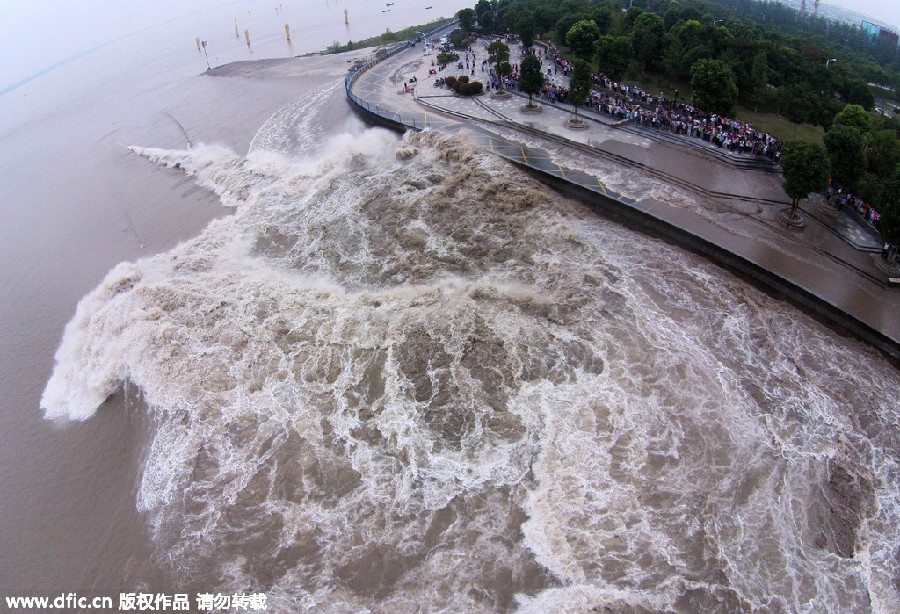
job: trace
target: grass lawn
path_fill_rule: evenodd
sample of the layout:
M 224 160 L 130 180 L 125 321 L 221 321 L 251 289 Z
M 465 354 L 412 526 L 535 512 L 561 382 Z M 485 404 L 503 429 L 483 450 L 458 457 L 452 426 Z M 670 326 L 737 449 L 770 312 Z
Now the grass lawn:
M 754 128 L 770 134 L 783 141 L 796 140 L 812 142 L 823 146 L 824 129 L 820 126 L 808 124 L 793 124 L 784 117 L 774 113 L 766 113 L 754 112 L 741 107 L 737 107 L 736 118 L 742 121 L 751 123 Z
M 808 124 L 793 124 L 782 116 L 776 113 L 755 112 L 737 105 L 735 114 L 735 118 L 750 123 L 757 129 L 770 134 L 783 141 L 794 140 L 813 142 L 822 145 L 823 141 L 824 129 L 820 126 Z M 686 101 L 691 99 L 692 89 L 688 83 L 678 82 L 663 74 L 646 72 L 642 75 L 636 62 L 632 62 L 624 78 L 626 82 L 634 84 L 649 92 L 656 94 L 660 91 L 664 91 L 667 97 L 672 97 L 677 87 L 679 100 Z
M 667 98 L 673 98 L 677 89 L 678 91 L 678 99 L 683 102 L 689 101 L 693 94 L 692 88 L 689 83 L 676 81 L 666 74 L 653 72 L 647 72 L 641 73 L 638 61 L 632 61 L 623 79 L 623 82 L 633 84 L 654 95 L 658 95 L 660 91 L 664 91 Z
M 756 112 L 740 106 L 736 106 L 735 118 L 750 123 L 757 129 L 770 134 L 782 141 L 797 140 L 811 142 L 823 145 L 824 129 L 820 126 L 808 124 L 794 124 L 777 113 Z M 674 96 L 677 88 L 679 101 L 690 101 L 693 93 L 689 83 L 677 81 L 664 73 L 646 71 L 642 75 L 638 61 L 632 61 L 623 78 L 623 82 L 633 84 L 655 95 L 662 91 L 670 98 Z M 567 49 L 562 47 L 563 57 L 567 56 Z M 596 70 L 596 65 L 591 68 Z

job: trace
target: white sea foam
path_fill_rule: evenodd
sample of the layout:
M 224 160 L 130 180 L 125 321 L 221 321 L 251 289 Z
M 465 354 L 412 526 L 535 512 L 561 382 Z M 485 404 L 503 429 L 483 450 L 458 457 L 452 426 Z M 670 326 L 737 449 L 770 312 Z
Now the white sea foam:
M 580 611 L 600 606 L 666 611 L 847 611 L 873 603 L 887 612 L 896 602 L 898 410 L 892 399 L 900 378 L 882 359 L 688 254 L 594 218 L 488 154 L 433 132 L 398 139 L 386 131 L 370 130 L 320 143 L 318 155 L 295 157 L 258 147 L 245 158 L 215 146 L 171 151 L 132 149 L 158 163 L 182 168 L 238 209 L 169 253 L 118 267 L 80 305 L 64 336 L 42 403 L 49 417 L 84 419 L 127 380 L 141 389 L 158 422 L 137 496 L 161 553 L 186 578 L 235 591 L 263 588 L 279 610 L 378 611 Z
M 310 95 L 302 97 L 293 103 L 285 106 L 270 117 L 257 132 L 250 144 L 249 151 L 254 152 L 262 150 L 294 156 L 302 156 L 311 153 L 314 146 L 322 140 L 322 127 L 324 123 L 322 101 L 327 99 L 337 89 L 343 86 L 343 79 L 338 79 Z

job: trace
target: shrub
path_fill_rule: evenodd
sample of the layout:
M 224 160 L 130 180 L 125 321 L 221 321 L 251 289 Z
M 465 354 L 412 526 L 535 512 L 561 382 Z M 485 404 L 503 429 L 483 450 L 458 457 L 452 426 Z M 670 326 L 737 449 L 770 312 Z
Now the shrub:
M 480 82 L 470 82 L 468 85 L 472 95 L 478 95 L 483 93 L 483 84 Z
M 446 65 L 450 63 L 458 60 L 458 54 L 447 52 L 442 52 L 438 54 L 437 59 L 438 64 L 442 65 Z
M 456 78 L 452 76 L 449 76 L 445 78 L 445 85 L 449 88 L 454 90 L 455 92 L 456 86 Z
M 449 34 L 448 39 L 455 49 L 462 50 L 466 49 L 470 43 L 469 37 L 463 29 L 458 28 Z
M 464 96 L 471 96 L 481 94 L 483 91 L 483 84 L 479 82 L 470 82 L 468 76 L 463 75 L 453 80 L 452 89 L 458 94 Z M 448 76 L 447 83 L 450 84 L 450 79 Z

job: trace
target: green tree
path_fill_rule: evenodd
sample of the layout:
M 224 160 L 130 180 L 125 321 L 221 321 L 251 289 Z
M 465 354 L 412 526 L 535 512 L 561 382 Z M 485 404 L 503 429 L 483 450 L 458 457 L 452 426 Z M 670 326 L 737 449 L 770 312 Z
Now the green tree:
M 449 41 L 455 49 L 462 50 L 466 49 L 469 45 L 470 41 L 467 31 L 462 28 L 457 28 L 451 32 L 448 36 Z
M 489 60 L 495 67 L 497 74 L 501 76 L 505 74 L 509 74 L 508 70 L 512 70 L 509 66 L 510 49 L 506 44 L 501 41 L 493 41 L 488 47 Z M 501 79 L 499 90 L 503 91 Z
M 528 106 L 531 107 L 535 106 L 532 99 L 534 94 L 538 93 L 543 86 L 544 82 L 544 77 L 541 62 L 535 55 L 529 54 L 521 61 L 519 69 L 519 89 L 527 93 L 529 96 Z
M 684 47 L 679 37 L 672 33 L 668 33 L 665 38 L 664 45 L 663 64 L 666 71 L 674 77 L 678 79 L 683 79 L 689 76 L 689 63 L 685 69 L 686 61 Z
M 678 78 L 685 79 L 689 77 L 691 67 L 700 59 L 715 59 L 726 47 L 726 39 L 731 40 L 730 35 L 726 29 L 702 24 L 696 20 L 690 20 L 683 23 L 676 24 L 665 37 L 666 47 L 664 62 L 667 70 L 674 73 Z
M 882 196 L 876 206 L 880 215 L 879 226 L 882 240 L 892 246 L 885 257 L 893 266 L 897 267 L 897 251 L 900 246 L 900 165 L 898 165 L 894 173 L 883 185 Z
M 819 102 L 817 96 L 806 83 L 793 83 L 781 87 L 779 91 L 780 111 L 790 121 L 794 123 L 811 123 L 816 124 L 820 123 L 819 108 Z
M 737 99 L 738 91 L 733 72 L 730 67 L 718 60 L 704 59 L 695 63 L 691 70 L 691 85 L 693 89 L 693 101 L 695 105 L 702 109 L 724 115 L 730 114 Z
M 515 23 L 515 31 L 518 35 L 520 39 L 522 47 L 527 49 L 533 46 L 534 42 L 534 35 L 535 23 L 533 18 L 529 15 L 523 15 L 518 18 Z
M 868 133 L 872 126 L 872 118 L 868 112 L 860 105 L 856 105 L 848 104 L 835 116 L 832 125 L 841 125 L 855 128 L 863 134 Z
M 671 30 L 679 21 L 687 21 L 687 12 L 684 6 L 676 0 L 673 0 L 669 5 L 664 14 L 664 26 L 667 31 Z
M 845 81 L 839 88 L 839 92 L 845 101 L 849 104 L 854 105 L 858 105 L 868 111 L 874 108 L 875 101 L 874 97 L 865 80 L 861 78 L 853 78 Z
M 573 106 L 573 111 L 576 121 L 578 121 L 577 111 L 579 106 L 583 104 L 591 90 L 592 80 L 590 65 L 585 61 L 579 58 L 574 61 L 573 68 L 570 79 L 570 85 L 568 93 L 568 100 Z
M 602 35 L 598 41 L 596 47 L 596 54 L 598 59 L 600 71 L 604 73 L 614 81 L 620 81 L 624 75 L 627 69 L 632 56 L 632 48 L 628 37 L 614 37 L 610 35 Z
M 797 211 L 800 200 L 808 197 L 811 193 L 826 190 L 830 173 L 830 164 L 827 151 L 818 144 L 801 141 L 788 141 L 783 148 L 781 158 L 781 167 L 785 180 L 783 185 L 786 193 L 792 200 L 792 206 L 788 218 L 793 221 L 800 221 Z
M 558 5 L 538 5 L 534 10 L 535 27 L 537 32 L 549 32 L 559 20 L 561 13 Z
M 580 13 L 567 13 L 565 11 L 555 25 L 555 34 L 556 42 L 560 45 L 567 45 L 566 36 L 571 29 L 577 22 L 590 19 L 588 15 Z
M 872 133 L 869 140 L 868 153 L 868 160 L 869 170 L 878 176 L 885 179 L 891 176 L 900 161 L 900 141 L 895 130 L 889 129 L 881 129 Z
M 471 8 L 466 8 L 457 12 L 456 15 L 459 20 L 459 27 L 468 34 L 474 30 L 476 15 L 475 10 Z
M 597 6 L 597 7 L 593 14 L 593 19 L 598 27 L 600 34 L 608 33 L 612 23 L 612 7 L 608 4 L 602 4 Z
M 496 70 L 498 74 L 501 78 L 499 81 L 499 88 L 502 92 L 503 88 L 503 81 L 502 77 L 505 77 L 513 73 L 511 62 L 506 61 L 498 63 Z
M 625 15 L 625 25 L 629 28 L 633 29 L 636 24 L 637 20 L 640 16 L 644 14 L 644 10 L 638 7 L 631 6 L 627 11 Z
M 864 135 L 857 128 L 843 124 L 833 124 L 831 128 L 824 136 L 824 143 L 830 157 L 833 180 L 840 185 L 853 191 L 866 171 L 867 167 L 867 158 Z
M 883 202 L 884 195 L 885 181 L 881 178 L 870 172 L 865 172 L 858 181 L 855 189 L 854 194 L 860 198 L 878 208 L 879 203 Z
M 649 69 L 653 59 L 659 56 L 663 41 L 664 33 L 664 20 L 654 13 L 642 12 L 635 20 L 632 35 L 632 43 L 635 56 L 642 63 L 642 70 Z
M 488 33 L 494 32 L 496 25 L 496 20 L 493 8 L 491 4 L 488 0 L 478 0 L 474 8 L 478 25 L 481 32 Z
M 750 79 L 751 91 L 758 95 L 765 90 L 768 80 L 768 68 L 766 52 L 760 50 L 753 58 L 750 74 Z
M 891 247 L 885 257 L 895 268 L 897 265 L 897 253 L 900 246 L 900 203 L 893 201 L 879 209 L 880 216 L 879 225 L 883 241 L 891 245 Z
M 456 61 L 458 55 L 451 52 L 442 52 L 438 54 L 437 59 L 438 64 L 445 66 L 450 63 Z
M 582 60 L 589 61 L 594 54 L 594 47 L 596 42 L 599 37 L 599 28 L 593 20 L 582 20 L 575 23 L 570 29 L 566 35 L 566 42 L 573 54 Z

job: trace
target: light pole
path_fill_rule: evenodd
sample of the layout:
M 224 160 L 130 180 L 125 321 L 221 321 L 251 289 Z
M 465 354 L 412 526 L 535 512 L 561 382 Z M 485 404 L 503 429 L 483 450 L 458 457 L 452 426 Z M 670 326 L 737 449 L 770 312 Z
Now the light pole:
M 826 69 L 828 69 L 830 65 L 831 62 L 834 62 L 838 60 L 836 58 L 832 58 L 826 61 Z
M 723 19 L 718 19 L 714 21 L 714 26 L 715 28 L 716 24 L 724 22 L 723 21 Z

